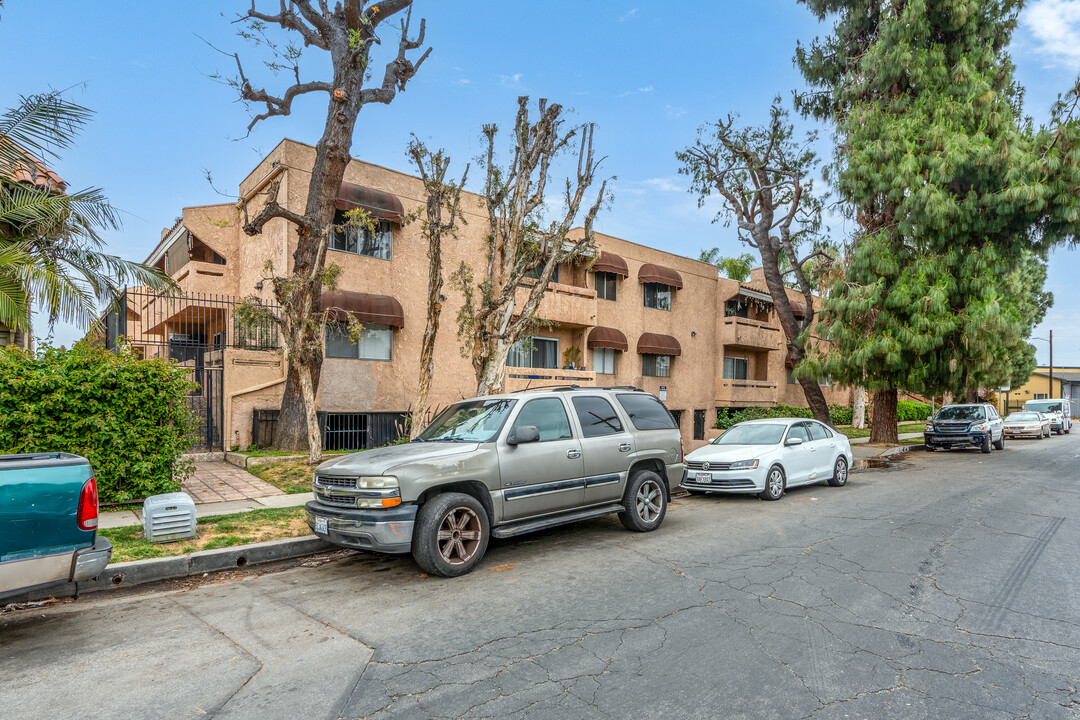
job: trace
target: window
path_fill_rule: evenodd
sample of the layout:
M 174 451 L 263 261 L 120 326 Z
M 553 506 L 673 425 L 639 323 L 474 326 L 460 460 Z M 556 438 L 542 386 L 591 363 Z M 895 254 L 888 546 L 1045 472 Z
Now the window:
M 676 427 L 681 429 L 681 424 L 682 410 L 669 410 L 675 423 Z
M 512 427 L 511 433 L 524 426 L 536 426 L 540 435 L 540 442 L 563 439 L 573 438 L 567 414 L 561 400 L 557 398 L 542 398 L 527 402 L 519 414 Z
M 1034 399 L 1037 400 L 1044 400 L 1049 399 L 1049 397 L 1047 393 L 1035 393 L 1034 395 Z
M 671 289 L 668 285 L 656 283 L 644 283 L 643 287 L 644 305 L 645 307 L 668 311 L 671 311 Z
M 671 361 L 671 356 L 646 354 L 642 356 L 642 375 L 649 377 L 670 377 Z
M 575 397 L 573 403 L 583 432 L 583 436 L 587 438 L 607 435 L 623 431 L 622 424 L 612 406 L 605 399 L 598 397 Z
M 617 300 L 617 275 L 609 272 L 596 272 L 594 281 L 598 299 L 613 301 Z
M 618 400 L 629 416 L 636 429 L 641 430 L 664 429 L 678 429 L 671 415 L 660 401 L 650 394 L 641 392 L 616 395 Z
M 743 357 L 729 356 L 724 356 L 723 379 L 731 379 L 746 380 L 748 377 L 748 359 Z
M 595 373 L 611 375 L 615 374 L 615 356 L 616 350 L 611 348 L 594 348 L 592 358 L 592 366 Z
M 378 220 L 374 232 L 365 227 L 348 226 L 343 210 L 336 210 L 334 217 L 335 228 L 329 244 L 329 249 L 388 260 L 392 260 L 392 228 L 390 222 L 383 220 Z
M 486 400 L 482 399 L 458 403 L 448 408 L 435 418 L 432 422 L 417 438 L 426 442 L 451 442 L 455 441 L 470 442 L 489 442 L 494 440 L 514 405 L 517 401 L 504 399 Z
M 787 439 L 798 438 L 805 442 L 809 442 L 810 438 L 805 423 L 798 423 L 791 427 L 787 435 Z
M 347 322 L 328 322 L 326 328 L 326 358 L 338 358 L 392 361 L 392 328 L 387 325 L 370 324 L 363 327 L 356 342 L 351 339 Z
M 786 426 L 782 424 L 774 424 L 742 423 L 734 426 L 727 430 L 710 444 L 717 445 L 774 445 L 780 442 L 784 434 Z
M 787 371 L 787 380 L 788 384 L 799 384 L 798 380 L 794 378 L 793 369 L 789 368 Z
M 508 355 L 507 365 L 513 367 L 520 367 L 540 369 L 558 369 L 558 340 L 550 338 L 530 337 L 521 340 L 513 345 Z
M 538 266 L 526 272 L 525 276 L 539 281 L 543 269 L 543 265 L 538 265 Z M 555 265 L 550 281 L 551 282 L 556 283 L 560 282 L 560 265 Z
M 826 376 L 826 377 L 819 379 L 819 386 L 826 387 L 831 386 L 832 382 L 831 376 Z
M 813 440 L 823 440 L 828 438 L 826 429 L 818 423 L 807 423 L 810 435 Z
M 737 298 L 729 299 L 725 304 L 725 316 L 730 317 L 737 317 L 748 318 L 749 314 L 749 303 Z

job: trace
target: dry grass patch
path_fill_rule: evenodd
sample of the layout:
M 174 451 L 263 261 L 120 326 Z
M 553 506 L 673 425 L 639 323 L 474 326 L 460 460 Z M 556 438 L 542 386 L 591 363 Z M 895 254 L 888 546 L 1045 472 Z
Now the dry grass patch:
M 144 538 L 141 525 L 99 530 L 99 534 L 113 542 L 112 563 L 180 555 L 197 551 L 241 545 L 285 538 L 310 536 L 311 531 L 307 524 L 303 507 L 296 508 L 266 509 L 199 519 L 197 524 L 198 538 L 170 543 L 151 543 Z
M 311 492 L 311 488 L 314 468 L 304 460 L 279 462 L 247 468 L 248 472 L 273 485 L 288 494 L 304 493 Z

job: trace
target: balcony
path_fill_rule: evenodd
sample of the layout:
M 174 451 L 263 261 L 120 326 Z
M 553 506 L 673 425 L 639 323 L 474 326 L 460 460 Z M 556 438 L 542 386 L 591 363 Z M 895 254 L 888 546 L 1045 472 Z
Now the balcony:
M 783 345 L 783 332 L 779 326 L 739 317 L 725 317 L 720 320 L 718 344 L 742 347 L 770 350 L 779 350 Z
M 515 367 L 507 366 L 507 378 L 504 382 L 504 392 L 516 392 L 528 389 L 548 385 L 560 385 L 571 384 L 587 386 L 595 386 L 596 376 L 594 371 L 558 369 L 546 369 Z
M 223 264 L 191 260 L 172 273 L 176 282 L 185 293 L 219 293 L 223 294 L 229 292 L 230 288 L 226 286 L 225 273 L 227 267 Z
M 777 382 L 751 380 L 729 379 L 718 379 L 716 389 L 716 405 L 721 406 L 754 406 L 763 407 L 772 406 L 777 400 Z
M 588 327 L 596 325 L 596 290 L 553 282 L 548 284 L 536 314 L 541 319 L 565 325 Z M 523 307 L 532 287 L 520 287 L 516 289 L 515 308 Z M 526 278 L 521 283 L 532 286 L 536 282 L 530 278 Z

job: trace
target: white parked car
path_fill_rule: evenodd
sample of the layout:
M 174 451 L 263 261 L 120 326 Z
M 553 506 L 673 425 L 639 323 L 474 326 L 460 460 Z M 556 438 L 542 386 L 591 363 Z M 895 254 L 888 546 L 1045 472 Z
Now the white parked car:
M 823 481 L 834 487 L 844 486 L 853 458 L 848 438 L 817 421 L 794 418 L 778 418 L 748 421 L 735 425 L 708 445 L 686 455 L 687 469 L 682 485 L 691 493 L 717 492 L 755 494 L 766 500 L 778 500 L 787 488 Z
M 1018 437 L 1027 436 L 1042 439 L 1051 435 L 1051 422 L 1049 417 L 1043 413 L 1035 412 L 1020 411 L 1009 414 L 1004 420 L 1004 432 L 1007 437 Z

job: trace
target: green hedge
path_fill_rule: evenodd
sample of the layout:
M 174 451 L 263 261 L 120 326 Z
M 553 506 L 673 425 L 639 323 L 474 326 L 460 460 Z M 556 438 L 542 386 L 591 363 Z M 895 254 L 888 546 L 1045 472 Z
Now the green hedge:
M 811 410 L 805 407 L 793 406 L 779 404 L 770 408 L 748 408 L 733 413 L 727 408 L 719 408 L 714 428 L 726 429 L 740 422 L 757 419 L 786 417 L 809 418 L 813 417 Z M 852 408 L 836 405 L 829 406 L 831 422 L 835 425 L 843 425 L 850 424 L 852 420 Z
M 195 386 L 186 379 L 187 372 L 166 359 L 141 360 L 129 349 L 121 349 L 117 354 L 81 341 L 71 349 L 46 347 L 35 353 L 12 347 L 0 348 L 0 453 L 69 452 L 89 458 L 96 474 L 101 502 L 120 502 L 178 490 L 188 468 L 178 459 L 190 446 L 195 423 L 186 396 Z
M 897 404 L 897 416 L 898 422 L 913 422 L 925 420 L 931 415 L 931 404 L 914 401 L 899 401 Z
M 853 408 L 840 405 L 830 405 L 829 408 L 831 421 L 833 425 L 838 426 L 850 425 L 853 420 Z

